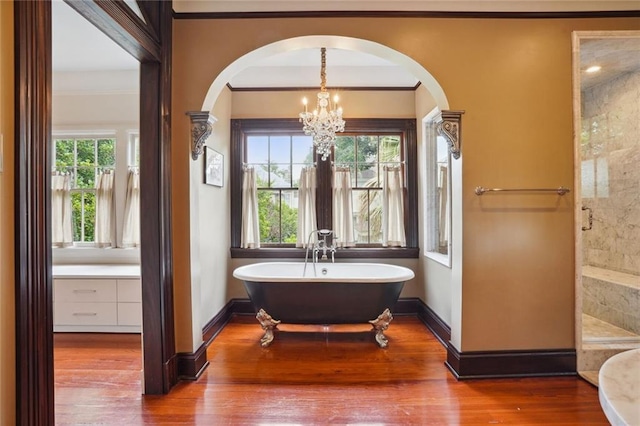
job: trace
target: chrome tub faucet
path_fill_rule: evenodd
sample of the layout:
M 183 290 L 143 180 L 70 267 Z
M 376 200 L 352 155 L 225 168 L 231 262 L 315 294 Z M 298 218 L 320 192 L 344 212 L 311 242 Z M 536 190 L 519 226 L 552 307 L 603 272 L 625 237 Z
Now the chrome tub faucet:
M 332 263 L 335 263 L 335 255 L 336 249 L 333 244 L 334 234 L 333 230 L 323 229 L 319 229 L 311 232 L 308 238 L 305 255 L 305 261 L 303 275 L 305 274 L 309 251 L 312 243 L 312 238 L 315 236 L 312 249 L 312 261 L 314 269 L 314 277 L 316 274 L 315 266 L 318 261 L 328 260 L 328 253 L 330 254 Z

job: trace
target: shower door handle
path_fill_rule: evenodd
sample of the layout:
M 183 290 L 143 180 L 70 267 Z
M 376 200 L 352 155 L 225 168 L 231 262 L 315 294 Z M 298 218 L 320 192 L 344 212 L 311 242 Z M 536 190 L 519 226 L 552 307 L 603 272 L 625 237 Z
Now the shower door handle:
M 582 226 L 582 231 L 592 230 L 593 220 L 593 218 L 592 209 L 588 207 L 582 206 L 582 211 L 588 210 L 588 227 Z

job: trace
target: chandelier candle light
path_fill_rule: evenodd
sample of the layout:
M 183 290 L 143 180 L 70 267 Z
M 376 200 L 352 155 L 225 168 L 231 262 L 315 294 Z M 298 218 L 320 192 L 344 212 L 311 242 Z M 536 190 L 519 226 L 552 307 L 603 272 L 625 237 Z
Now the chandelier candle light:
M 317 108 L 311 112 L 307 112 L 307 99 L 303 97 L 304 111 L 299 114 L 300 120 L 303 124 L 303 130 L 306 135 L 311 135 L 318 154 L 320 154 L 323 161 L 327 159 L 335 142 L 336 132 L 343 132 L 345 127 L 345 122 L 342 118 L 342 108 L 338 106 L 338 96 L 336 95 L 333 100 L 333 106 L 331 101 L 330 96 L 326 89 L 326 47 L 321 48 L 321 83 L 320 92 L 317 93 Z

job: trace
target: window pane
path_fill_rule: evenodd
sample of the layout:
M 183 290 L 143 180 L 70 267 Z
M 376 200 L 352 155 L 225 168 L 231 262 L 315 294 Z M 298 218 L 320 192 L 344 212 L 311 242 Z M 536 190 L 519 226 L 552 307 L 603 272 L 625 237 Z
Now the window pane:
M 247 148 L 247 152 L 246 154 L 247 158 L 246 162 L 252 164 L 259 163 L 268 163 L 268 136 L 248 136 L 246 144 Z
M 260 234 L 261 242 L 266 244 L 295 243 L 297 236 L 297 222 L 298 218 L 297 199 L 297 191 L 293 190 L 284 191 L 268 190 L 262 190 L 258 192 L 258 203 L 260 226 Z
M 279 191 L 262 190 L 258 192 L 258 201 L 260 236 L 261 243 L 280 243 L 280 208 Z
M 82 196 L 82 192 L 71 192 L 72 212 L 72 219 L 73 237 L 73 241 L 82 241 L 82 213 L 83 209 Z
M 351 136 L 336 136 L 335 160 L 337 164 L 343 165 L 350 164 L 355 162 L 355 138 Z
M 373 136 L 361 135 L 357 137 L 357 159 L 358 163 L 371 163 L 377 161 L 378 147 L 378 136 Z
M 95 199 L 95 193 L 85 192 L 84 195 L 84 242 L 91 242 L 95 241 L 94 235 L 95 233 L 95 210 L 96 206 Z
M 313 164 L 313 144 L 311 136 L 292 136 L 292 163 L 303 163 L 309 165 Z
M 291 138 L 288 136 L 271 136 L 270 139 L 270 157 L 269 161 L 272 163 L 291 163 Z
M 353 190 L 354 219 L 354 227 L 356 231 L 356 242 L 362 244 L 382 244 L 382 190 Z
M 301 169 L 307 165 L 299 164 L 295 164 L 293 165 L 292 166 L 292 187 L 299 188 L 300 182 Z
M 127 147 L 127 165 L 131 167 L 138 167 L 140 164 L 140 140 L 138 134 L 130 134 Z
M 382 244 L 382 190 L 371 190 L 369 196 L 370 203 L 369 208 L 369 244 Z
M 77 167 L 77 173 L 75 177 L 75 188 L 94 188 L 95 180 L 95 167 Z
M 95 140 L 90 139 L 88 140 L 76 140 L 77 158 L 77 162 L 78 166 L 96 166 L 95 144 Z
M 259 164 L 254 166 L 256 174 L 256 184 L 257 188 L 267 188 L 269 185 L 269 179 L 268 164 Z
M 450 174 L 449 167 L 450 155 L 447 142 L 444 137 L 434 135 L 429 137 L 426 148 L 427 184 L 427 201 L 434 208 L 426 209 L 425 243 L 427 252 L 438 253 L 447 255 L 450 237 L 449 215 L 450 201 Z M 430 123 L 433 131 L 435 124 Z M 427 134 L 434 134 L 430 130 Z
M 135 160 L 134 164 L 135 166 L 139 166 L 140 164 L 140 140 L 139 136 L 136 136 L 135 139 L 135 154 L 134 156 Z
M 362 164 L 357 172 L 357 179 L 355 187 L 365 188 L 378 187 L 382 185 L 379 181 L 379 178 L 376 165 L 366 165 Z
M 115 167 L 115 139 L 99 139 L 98 142 L 98 158 L 97 165 L 101 167 L 107 167 L 111 168 Z
M 56 140 L 55 149 L 55 154 L 56 156 L 54 161 L 56 170 L 60 172 L 64 172 L 72 170 L 74 162 L 74 140 Z
M 369 227 L 368 218 L 368 192 L 360 190 L 353 190 L 353 197 L 354 226 L 356 239 L 356 243 L 364 244 L 368 243 L 368 225 Z
M 288 164 L 272 164 L 270 168 L 271 171 L 270 176 L 270 187 L 275 188 L 291 188 L 291 166 Z
M 298 202 L 297 191 L 291 190 L 287 191 L 282 191 L 281 206 L 281 230 L 282 242 L 295 244 L 297 239 L 298 206 Z
M 380 162 L 385 163 L 397 163 L 401 161 L 400 142 L 400 136 L 396 135 L 386 135 L 380 137 L 380 143 L 379 154 Z

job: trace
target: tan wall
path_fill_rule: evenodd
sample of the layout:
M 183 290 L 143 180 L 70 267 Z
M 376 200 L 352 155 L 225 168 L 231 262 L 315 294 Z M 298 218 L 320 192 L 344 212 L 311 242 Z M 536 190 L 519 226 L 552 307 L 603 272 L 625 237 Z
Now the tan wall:
M 306 97 L 309 101 L 309 111 L 315 107 L 316 93 L 311 91 L 233 92 L 232 118 L 297 118 L 299 113 L 303 110 L 302 98 Z M 341 91 L 340 96 L 340 104 L 343 108 L 345 121 L 351 118 L 406 118 L 415 117 L 414 94 L 413 90 L 405 91 Z M 330 94 L 334 96 L 334 90 Z
M 484 350 L 574 348 L 574 269 L 572 193 L 562 198 L 551 195 L 487 195 L 480 198 L 473 193 L 474 186 L 505 187 L 571 186 L 573 180 L 571 62 L 571 32 L 576 30 L 632 29 L 637 27 L 637 19 L 560 19 L 548 20 L 388 18 L 311 19 L 177 20 L 174 25 L 173 150 L 174 195 L 188 193 L 187 119 L 181 112 L 200 109 L 208 89 L 217 75 L 235 59 L 261 46 L 290 37 L 327 33 L 369 40 L 383 44 L 413 58 L 432 74 L 444 89 L 451 109 L 463 109 L 462 211 L 463 219 L 462 286 L 451 291 L 454 299 L 459 295 L 460 317 L 458 349 L 463 351 Z M 182 246 L 189 225 L 175 217 L 174 236 L 177 249 Z M 181 251 L 176 250 L 176 263 L 182 262 Z M 176 277 L 178 292 L 181 277 Z
M 13 1 L 0 1 L 0 130 L 3 140 L 0 150 L 3 168 L 0 172 L 0 332 L 0 425 L 15 425 L 15 352 L 14 269 L 15 260 L 14 243 L 14 166 L 14 90 Z

